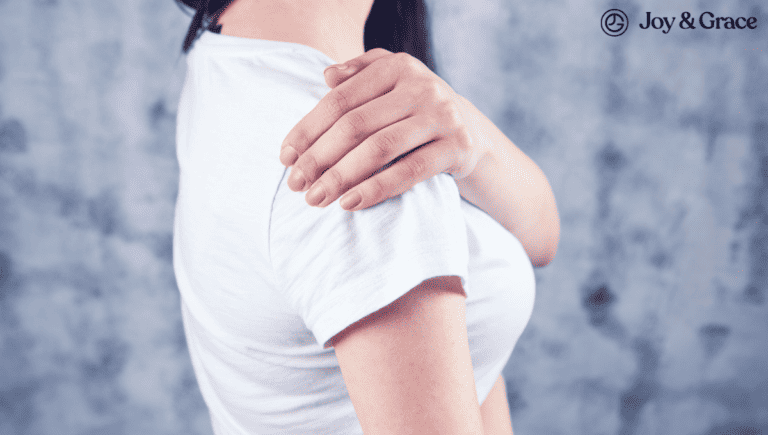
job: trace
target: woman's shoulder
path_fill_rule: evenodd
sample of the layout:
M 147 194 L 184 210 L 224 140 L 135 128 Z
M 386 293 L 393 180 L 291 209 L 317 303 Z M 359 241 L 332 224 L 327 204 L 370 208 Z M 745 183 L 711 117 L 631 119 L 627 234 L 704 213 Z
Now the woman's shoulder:
M 282 97 L 273 100 L 278 106 L 283 100 L 304 99 L 319 101 L 330 89 L 325 82 L 324 68 L 335 63 L 323 53 L 305 45 L 281 41 L 244 38 L 205 32 L 190 52 L 187 59 L 188 69 L 209 78 L 203 84 L 208 87 L 215 87 L 219 90 L 231 90 L 235 93 L 229 97 L 234 97 L 253 92 Z
M 446 249 L 462 251 L 466 255 L 466 227 L 460 203 L 461 199 L 453 178 L 446 174 L 439 174 L 416 185 L 408 191 L 369 208 L 353 212 L 343 210 L 337 201 L 323 208 L 309 206 L 305 200 L 305 193 L 291 191 L 286 182 L 287 172 L 279 183 L 270 211 L 269 247 L 274 268 L 289 275 L 298 273 L 311 264 L 325 264 L 324 268 L 340 266 L 344 269 L 351 270 L 365 263 L 374 269 L 389 262 L 392 256 L 402 255 L 415 256 L 427 254 L 431 255 L 437 250 Z
M 456 184 L 450 175 L 441 173 L 416 185 L 402 194 L 389 199 L 369 208 L 353 212 L 342 209 L 337 200 L 323 208 L 309 206 L 306 202 L 304 192 L 294 192 L 287 185 L 288 171 L 286 171 L 277 189 L 272 206 L 273 226 L 273 233 L 277 235 L 284 231 L 293 237 L 304 238 L 296 233 L 296 229 L 303 227 L 314 232 L 326 225 L 335 230 L 356 232 L 366 225 L 381 232 L 395 229 L 399 226 L 413 227 L 418 226 L 430 227 L 439 226 L 463 226 L 464 222 L 460 196 Z
M 280 145 L 288 133 L 319 101 L 330 90 L 323 81 L 322 65 L 315 65 L 288 50 L 260 50 L 238 44 L 243 38 L 225 37 L 237 40 L 223 44 L 206 37 L 214 34 L 206 32 L 189 53 L 186 77 L 179 102 L 177 122 L 177 153 L 181 167 L 196 165 L 196 172 L 207 170 L 217 173 L 224 177 L 223 170 L 229 171 L 232 176 L 245 177 L 258 172 L 283 173 L 285 169 L 279 160 Z
M 354 212 L 343 210 L 336 201 L 322 209 L 305 204 L 304 193 L 290 191 L 283 179 L 277 191 L 271 212 L 269 240 L 270 258 L 280 291 L 313 332 L 321 344 L 350 324 L 386 305 L 426 279 L 437 276 L 459 276 L 465 286 L 468 266 L 467 234 L 457 187 L 450 175 L 438 174 L 403 193 L 372 207 Z

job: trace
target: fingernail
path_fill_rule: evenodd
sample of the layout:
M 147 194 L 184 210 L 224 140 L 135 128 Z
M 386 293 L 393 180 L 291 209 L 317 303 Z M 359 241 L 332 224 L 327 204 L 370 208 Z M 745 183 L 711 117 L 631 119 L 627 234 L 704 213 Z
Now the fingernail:
M 326 196 L 326 192 L 321 184 L 315 184 L 309 191 L 306 197 L 307 203 L 313 206 L 316 206 L 320 204 L 325 200 Z
M 340 200 L 340 204 L 343 209 L 348 210 L 352 209 L 358 206 L 362 202 L 362 198 L 359 192 L 353 192 L 346 195 Z
M 281 150 L 279 158 L 282 163 L 287 166 L 290 166 L 294 164 L 298 158 L 298 154 L 292 147 L 288 146 Z
M 303 191 L 307 184 L 302 171 L 296 167 L 291 170 L 291 174 L 289 178 L 289 184 L 293 184 L 295 186 L 301 186 L 296 190 Z
M 326 72 L 332 68 L 334 68 L 340 71 L 342 71 L 348 68 L 348 65 L 344 64 L 340 64 L 336 65 L 328 66 L 324 72 Z

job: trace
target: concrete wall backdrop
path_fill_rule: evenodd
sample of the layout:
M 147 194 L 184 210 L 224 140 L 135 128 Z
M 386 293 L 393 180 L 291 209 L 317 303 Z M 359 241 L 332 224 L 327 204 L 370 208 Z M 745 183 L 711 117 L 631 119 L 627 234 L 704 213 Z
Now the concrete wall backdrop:
M 563 225 L 558 257 L 547 267 L 536 271 L 538 290 L 533 316 L 505 370 L 515 435 L 768 434 L 768 7 L 760 0 L 703 1 L 430 0 L 437 64 L 444 78 L 488 115 L 522 149 L 542 167 L 554 189 Z M 211 434 L 209 419 L 193 376 L 182 330 L 171 260 L 172 219 L 178 176 L 174 145 L 175 111 L 185 66 L 179 48 L 190 19 L 170 0 L 0 0 L 0 434 Z M 757 29 L 682 29 L 677 25 L 686 10 L 695 18 L 707 10 L 718 16 L 756 17 Z M 599 27 L 602 14 L 613 7 L 625 11 L 631 26 L 619 37 L 606 36 Z M 647 14 L 677 18 L 671 30 L 639 29 Z

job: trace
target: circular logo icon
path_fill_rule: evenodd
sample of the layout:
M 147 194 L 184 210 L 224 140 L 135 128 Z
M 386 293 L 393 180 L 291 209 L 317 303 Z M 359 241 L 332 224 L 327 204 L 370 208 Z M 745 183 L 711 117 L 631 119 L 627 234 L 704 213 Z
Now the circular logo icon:
M 610 9 L 604 13 L 601 19 L 601 27 L 604 33 L 610 36 L 616 37 L 625 33 L 628 27 L 628 17 L 624 12 L 618 9 Z

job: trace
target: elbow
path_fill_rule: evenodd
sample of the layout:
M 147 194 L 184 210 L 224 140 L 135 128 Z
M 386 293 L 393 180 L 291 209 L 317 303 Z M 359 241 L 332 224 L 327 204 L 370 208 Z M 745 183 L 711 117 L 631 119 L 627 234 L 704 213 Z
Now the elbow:
M 547 266 L 554 258 L 557 250 L 558 240 L 556 240 L 547 245 L 541 252 L 539 255 L 534 255 L 530 256 L 533 267 L 539 268 Z
M 540 227 L 540 243 L 535 250 L 535 252 L 528 252 L 533 266 L 538 268 L 547 266 L 555 257 L 559 243 L 560 237 L 560 222 L 559 215 L 555 207 L 553 211 Z

